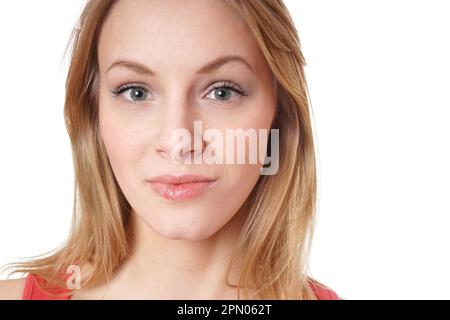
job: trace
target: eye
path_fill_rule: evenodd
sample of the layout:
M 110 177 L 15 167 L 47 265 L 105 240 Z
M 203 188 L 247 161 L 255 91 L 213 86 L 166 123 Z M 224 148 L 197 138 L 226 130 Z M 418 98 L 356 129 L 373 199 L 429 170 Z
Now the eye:
M 235 84 L 229 81 L 225 81 L 214 86 L 212 90 L 208 93 L 207 98 L 221 102 L 223 102 L 227 103 L 231 101 L 233 96 L 234 95 L 238 97 L 247 95 L 244 91 L 239 89 Z
M 124 95 L 124 96 L 127 101 L 134 102 L 138 102 L 145 101 L 149 95 L 149 91 L 141 85 L 135 84 L 126 84 L 111 92 L 116 96 L 120 95 Z

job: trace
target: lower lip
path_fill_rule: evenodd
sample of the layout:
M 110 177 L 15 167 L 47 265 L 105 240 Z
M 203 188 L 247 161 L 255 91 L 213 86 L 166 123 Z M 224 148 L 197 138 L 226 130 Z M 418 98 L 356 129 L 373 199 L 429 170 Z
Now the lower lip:
M 168 200 L 179 201 L 184 201 L 191 200 L 198 197 L 208 191 L 216 181 L 212 181 L 194 182 L 179 184 L 175 184 L 156 182 L 147 182 L 155 193 Z

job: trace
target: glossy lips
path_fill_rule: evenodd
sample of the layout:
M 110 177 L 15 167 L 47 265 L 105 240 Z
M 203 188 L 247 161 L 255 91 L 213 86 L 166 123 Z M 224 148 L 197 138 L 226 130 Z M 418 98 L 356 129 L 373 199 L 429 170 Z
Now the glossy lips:
M 209 189 L 215 183 L 216 179 L 197 175 L 188 175 L 178 176 L 164 175 L 147 180 L 147 182 L 155 193 L 168 200 L 179 201 L 185 201 L 193 199 L 201 195 Z

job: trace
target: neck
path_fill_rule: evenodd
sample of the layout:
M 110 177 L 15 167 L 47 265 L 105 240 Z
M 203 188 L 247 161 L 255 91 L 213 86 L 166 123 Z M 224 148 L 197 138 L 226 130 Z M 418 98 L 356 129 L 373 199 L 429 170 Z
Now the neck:
M 123 295 L 123 292 L 129 292 L 134 298 L 155 299 L 237 299 L 237 289 L 227 284 L 226 274 L 233 255 L 245 216 L 242 212 L 238 212 L 229 222 L 213 235 L 204 239 L 195 241 L 191 240 L 174 240 L 161 237 L 137 215 L 133 213 L 131 219 L 131 227 L 134 235 L 131 255 L 118 272 L 116 277 L 112 281 L 108 296 Z M 232 284 L 237 284 L 237 274 L 234 268 L 230 273 L 230 280 Z

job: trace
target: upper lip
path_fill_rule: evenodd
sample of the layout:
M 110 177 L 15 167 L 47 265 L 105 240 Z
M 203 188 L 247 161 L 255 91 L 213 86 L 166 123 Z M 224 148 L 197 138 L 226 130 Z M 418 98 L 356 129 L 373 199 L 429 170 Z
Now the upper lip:
M 208 182 L 215 181 L 216 179 L 209 177 L 198 175 L 194 175 L 191 174 L 187 175 L 182 175 L 178 176 L 170 175 L 163 175 L 151 178 L 146 181 L 152 182 L 156 182 L 170 184 L 181 184 L 185 183 L 202 182 Z

